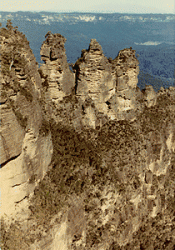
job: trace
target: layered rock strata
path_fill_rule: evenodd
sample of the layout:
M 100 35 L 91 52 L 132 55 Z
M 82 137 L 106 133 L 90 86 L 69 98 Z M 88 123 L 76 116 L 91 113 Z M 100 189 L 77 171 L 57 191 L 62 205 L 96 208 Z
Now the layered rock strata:
M 112 70 L 112 65 L 108 61 L 108 60 L 103 54 L 102 48 L 99 44 L 95 39 L 91 39 L 90 45 L 88 50 L 83 50 L 81 56 L 75 64 L 74 68 L 76 71 L 76 95 L 81 97 L 81 99 L 85 101 L 87 97 L 90 97 L 94 102 L 97 107 L 98 105 L 100 111 L 105 112 L 105 108 L 100 106 L 101 104 L 103 107 L 103 103 L 107 102 L 110 97 L 115 94 L 116 80 L 115 73 L 113 69 Z
M 120 51 L 118 55 L 112 62 L 113 65 L 115 65 L 116 79 L 116 93 L 109 101 L 111 109 L 113 112 L 117 120 L 126 119 L 131 119 L 135 117 L 135 111 L 136 111 L 140 108 L 140 104 L 137 100 L 140 93 L 139 89 L 137 89 L 138 78 L 139 70 L 139 63 L 135 56 L 135 50 L 129 49 L 125 49 Z
M 44 115 L 40 104 L 40 100 L 42 88 L 42 82 L 38 70 L 36 60 L 29 46 L 29 43 L 24 35 L 11 26 L 6 29 L 2 27 L 1 32 L 1 104 L 1 139 L 0 143 L 1 151 L 0 160 L 1 166 L 0 173 L 1 199 L 2 203 L 1 208 L 1 215 L 5 214 L 9 215 L 15 213 L 15 204 L 17 204 L 32 193 L 38 180 L 42 179 L 46 172 L 51 161 L 52 153 L 52 144 L 50 132 L 44 136 L 41 129 L 43 125 Z
M 134 111 L 140 107 L 139 103 L 137 101 L 137 96 L 140 94 L 137 88 L 139 70 L 138 61 L 135 56 L 135 51 L 131 49 L 125 49 L 119 52 L 118 56 L 113 60 L 108 60 L 104 55 L 101 47 L 98 42 L 94 39 L 92 39 L 89 46 L 88 50 L 82 50 L 81 58 L 75 63 L 74 68 L 76 75 L 76 95 L 84 101 L 88 96 L 92 99 L 98 112 L 101 113 L 111 119 L 119 120 L 124 119 L 133 119 L 135 115 Z M 87 110 L 87 115 L 94 117 L 92 110 Z
M 49 32 L 45 35 L 46 39 L 43 43 L 40 50 L 41 58 L 45 63 L 40 67 L 40 72 L 42 72 L 43 82 L 47 87 L 47 91 L 45 93 L 47 101 L 48 100 L 56 101 L 57 102 L 61 100 L 66 96 L 71 94 L 75 84 L 74 75 L 70 69 L 68 64 L 64 46 L 66 40 L 62 35 L 58 34 L 53 34 Z

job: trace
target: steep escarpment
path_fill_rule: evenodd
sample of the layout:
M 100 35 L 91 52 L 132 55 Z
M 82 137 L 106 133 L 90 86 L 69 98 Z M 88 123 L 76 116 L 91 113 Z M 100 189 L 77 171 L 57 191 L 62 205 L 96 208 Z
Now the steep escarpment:
M 100 106 L 101 103 L 108 101 L 111 95 L 115 93 L 115 84 L 116 86 L 115 77 L 115 73 L 107 59 L 103 54 L 102 48 L 96 40 L 92 39 L 89 46 L 88 50 L 82 50 L 82 55 L 75 64 L 74 68 L 76 72 L 76 95 L 81 97 L 84 101 L 88 95 L 93 101 L 94 99 L 95 104 Z M 103 107 L 102 110 L 103 112 Z
M 52 154 L 52 146 L 51 135 L 49 132 L 45 137 L 41 133 L 42 124 L 44 119 L 44 114 L 40 105 L 41 89 L 41 81 L 36 60 L 29 46 L 29 43 L 24 35 L 11 25 L 11 23 L 7 23 L 7 28 L 1 28 L 1 54 L 0 58 L 1 62 L 1 107 L 1 154 L 0 158 L 1 164 L 1 200 L 2 198 L 1 214 L 9 214 L 15 211 L 15 205 L 29 195 L 35 187 L 35 182 L 30 182 L 33 177 L 35 181 L 42 179 L 50 163 Z
M 21 47 L 26 49 L 19 51 L 21 56 L 26 53 L 27 57 L 22 66 L 11 57 L 7 61 L 3 59 L 12 46 L 5 41 L 9 38 L 4 35 L 1 42 L 4 55 L 1 60 L 2 69 L 9 72 L 3 72 L 1 80 L 4 93 L 2 97 L 2 106 L 6 104 L 9 108 L 9 113 L 4 111 L 4 136 L 7 141 L 4 147 L 4 165 L 1 170 L 3 193 L 9 200 L 4 206 L 4 215 L 8 206 L 20 203 L 19 194 L 24 198 L 34 191 L 33 195 L 27 199 L 24 211 L 21 211 L 12 223 L 7 223 L 5 216 L 1 231 L 2 239 L 2 249 L 49 249 L 53 250 L 90 249 L 110 250 L 115 249 L 173 249 L 175 241 L 174 235 L 175 225 L 174 203 L 175 175 L 175 88 L 162 89 L 157 93 L 149 86 L 142 92 L 137 88 L 138 62 L 135 56 L 135 52 L 131 48 L 122 50 L 114 60 L 107 59 L 103 54 L 101 47 L 95 39 L 91 40 L 89 48 L 82 51 L 82 55 L 73 66 L 74 73 L 68 69 L 64 46 L 65 39 L 61 35 L 48 33 L 41 49 L 42 58 L 45 62 L 39 70 L 25 39 L 18 39 L 22 34 L 12 29 L 10 34 L 19 42 L 25 41 Z M 16 131 L 20 131 L 23 136 L 17 135 L 22 140 L 8 139 L 13 131 L 13 127 L 10 122 L 13 118 Z M 16 147 L 16 152 L 9 145 L 13 142 Z M 52 156 L 52 167 L 48 168 Z M 27 94 L 23 92 L 22 88 L 26 88 Z M 16 88 L 15 79 L 19 80 Z

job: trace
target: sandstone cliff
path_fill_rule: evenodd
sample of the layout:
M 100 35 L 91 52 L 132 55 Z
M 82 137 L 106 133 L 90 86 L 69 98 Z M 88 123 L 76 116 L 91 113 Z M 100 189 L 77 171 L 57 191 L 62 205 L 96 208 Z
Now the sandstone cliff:
M 41 135 L 41 130 L 44 117 L 40 104 L 41 88 L 41 81 L 36 60 L 29 46 L 29 43 L 24 35 L 10 25 L 6 28 L 1 28 L 1 79 L 0 77 L 1 85 L 1 139 L 0 143 L 1 151 L 0 159 L 1 167 L 1 178 L 0 182 L 1 188 L 1 198 L 2 202 L 1 209 L 1 215 L 5 214 L 9 215 L 15 211 L 15 205 L 24 199 L 32 193 L 35 187 L 35 183 L 32 179 L 36 180 L 36 181 L 42 179 L 48 168 L 51 161 L 52 153 L 52 144 L 50 131 L 46 136 Z
M 175 239 L 175 205 L 174 201 L 175 175 L 175 88 L 162 89 L 156 94 L 151 86 L 147 86 L 141 93 L 137 86 L 137 78 L 139 70 L 138 61 L 135 57 L 135 51 L 130 48 L 122 50 L 114 60 L 108 59 L 103 55 L 102 49 L 96 40 L 92 39 L 88 49 L 82 51 L 82 55 L 73 66 L 74 73 L 69 70 L 64 45 L 66 39 L 58 34 L 47 33 L 46 38 L 41 48 L 41 56 L 45 63 L 38 69 L 36 62 L 25 36 L 11 27 L 1 29 L 1 113 L 2 117 L 1 132 L 1 141 L 2 147 L 1 154 L 2 168 L 0 168 L 2 205 L 1 214 L 3 216 L 1 232 L 2 238 L 2 249 L 48 249 L 52 250 L 93 249 L 107 250 L 118 249 L 166 249 L 173 250 Z M 16 216 L 13 222 L 15 204 L 22 204 L 22 199 L 25 205 Z
M 46 98 L 48 98 L 56 102 L 63 99 L 64 96 L 70 95 L 75 84 L 74 75 L 70 69 L 69 70 L 69 66 L 67 62 L 67 58 L 65 53 L 64 42 L 65 44 L 66 40 L 64 37 L 59 34 L 53 34 L 48 32 L 45 37 L 46 37 L 46 41 L 42 44 L 40 53 L 41 55 L 41 59 L 46 63 L 41 66 L 40 71 L 42 72 L 43 80 L 43 81 L 47 82 L 48 86 L 47 87 L 47 91 L 45 92 Z

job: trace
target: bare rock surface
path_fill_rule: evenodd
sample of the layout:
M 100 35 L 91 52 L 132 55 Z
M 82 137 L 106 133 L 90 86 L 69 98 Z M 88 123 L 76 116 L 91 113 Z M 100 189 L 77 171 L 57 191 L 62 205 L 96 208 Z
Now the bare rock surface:
M 92 99 L 97 110 L 104 115 L 105 115 L 110 119 L 116 120 L 127 119 L 133 119 L 135 115 L 135 110 L 140 106 L 137 101 L 138 91 L 136 91 L 137 83 L 138 83 L 139 63 L 135 56 L 135 51 L 131 49 L 125 49 L 119 52 L 118 56 L 113 60 L 108 60 L 104 55 L 101 47 L 95 39 L 91 39 L 91 41 L 88 50 L 82 50 L 82 54 L 75 64 L 74 68 L 76 75 L 76 96 L 80 98 L 85 101 L 87 97 Z M 85 113 L 92 119 L 92 127 L 94 128 L 94 123 L 97 123 L 97 119 L 98 118 L 94 119 L 93 111 L 88 109 Z
M 62 35 L 58 34 L 53 34 L 49 32 L 45 35 L 46 39 L 42 44 L 40 54 L 41 54 L 41 58 L 45 63 L 40 67 L 40 71 L 43 77 L 43 81 L 46 86 L 47 84 L 47 90 L 45 94 L 46 96 L 49 100 L 57 101 L 62 100 L 64 96 L 70 95 L 74 86 L 75 81 L 73 72 L 69 69 L 69 66 L 67 62 L 66 52 L 64 46 L 64 42 L 65 44 L 66 40 Z
M 37 64 L 26 37 L 10 24 L 8 24 L 7 29 L 3 28 L 1 30 L 1 97 L 1 126 L 1 153 L 0 157 L 1 165 L 0 174 L 1 204 L 1 216 L 5 215 L 14 217 L 16 212 L 16 205 L 28 197 L 34 190 L 36 182 L 42 179 L 47 171 L 49 165 L 51 161 L 52 153 L 52 146 L 51 133 L 43 135 L 43 126 L 44 116 L 40 101 L 42 89 L 41 87 L 42 81 L 39 73 Z
M 90 45 L 88 50 L 83 50 L 81 58 L 79 58 L 74 67 L 76 68 L 76 95 L 81 97 L 84 101 L 87 96 L 91 97 L 97 105 L 101 103 L 105 102 L 111 97 L 112 93 L 115 94 L 115 85 L 116 85 L 114 72 L 112 72 L 112 65 L 109 63 L 107 58 L 103 54 L 102 48 L 99 44 L 95 39 L 91 39 Z
M 154 106 L 156 103 L 157 96 L 156 93 L 151 85 L 146 85 L 145 89 L 143 91 L 143 96 L 144 96 L 143 98 L 145 102 L 145 105 L 148 107 Z
M 15 157 L 21 154 L 22 147 L 22 143 L 25 135 L 25 132 L 18 122 L 18 121 L 11 107 L 10 109 L 6 104 L 1 104 L 0 108 L 1 118 L 1 132 L 0 130 L 1 138 L 0 142 L 1 154 L 0 156 L 1 164 L 6 162 L 14 157 Z

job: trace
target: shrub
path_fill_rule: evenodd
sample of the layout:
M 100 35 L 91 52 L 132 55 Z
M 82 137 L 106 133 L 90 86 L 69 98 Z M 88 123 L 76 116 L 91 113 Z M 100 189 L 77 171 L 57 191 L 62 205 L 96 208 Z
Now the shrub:
M 15 114 L 18 121 L 22 128 L 23 127 L 25 129 L 27 125 L 27 117 L 25 117 L 19 112 L 21 111 L 17 111 L 16 109 L 16 112 L 13 108 L 13 111 Z
M 42 120 L 42 124 L 40 128 L 39 133 L 40 135 L 44 136 L 48 135 L 48 134 L 50 130 L 50 122 L 44 119 Z
M 20 93 L 26 97 L 27 101 L 32 102 L 33 98 L 32 94 L 26 89 L 21 87 L 20 88 Z

